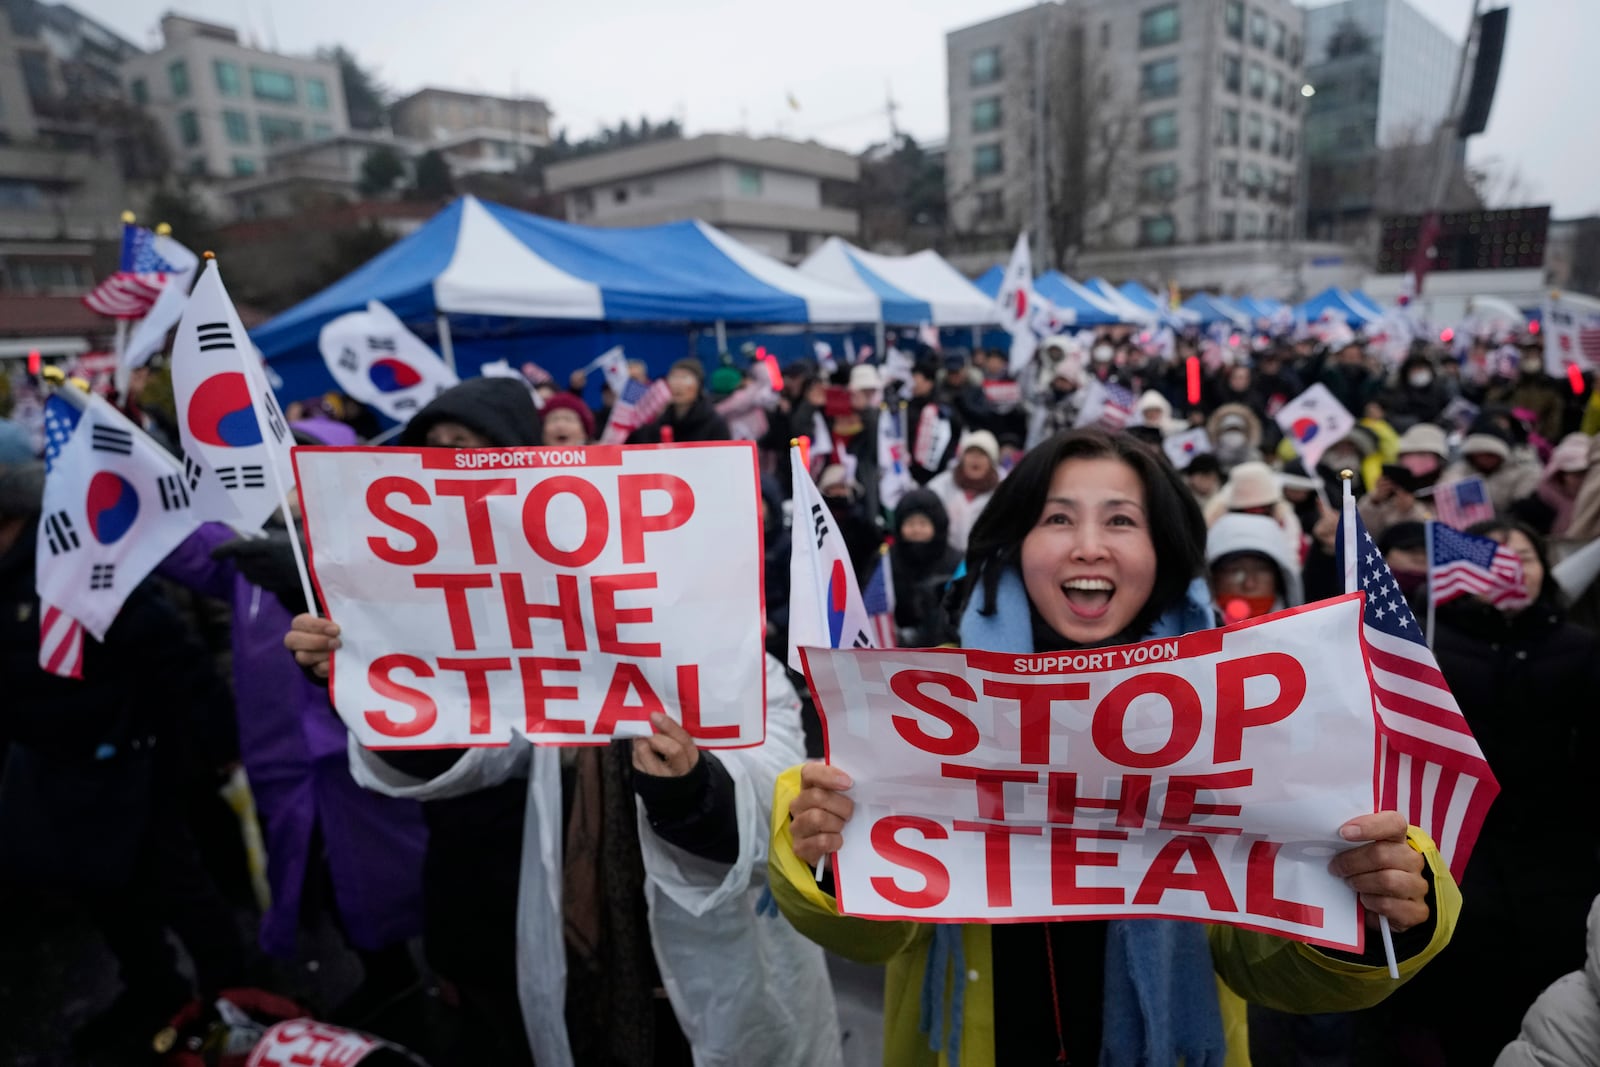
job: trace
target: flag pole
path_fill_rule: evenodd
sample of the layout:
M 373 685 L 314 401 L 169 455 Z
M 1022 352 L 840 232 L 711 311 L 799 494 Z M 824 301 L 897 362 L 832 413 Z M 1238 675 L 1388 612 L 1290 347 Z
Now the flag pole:
M 1434 522 L 1429 520 L 1425 524 L 1425 550 L 1427 558 L 1427 620 L 1425 634 L 1428 649 L 1433 650 L 1436 616 L 1436 601 L 1432 576 L 1434 565 Z
M 1341 527 L 1343 532 L 1344 592 L 1359 592 L 1357 553 L 1358 549 L 1356 533 L 1357 516 L 1352 485 L 1353 471 L 1349 469 L 1340 470 L 1342 486 L 1342 498 Z M 1400 980 L 1391 927 L 1387 916 L 1379 914 L 1379 926 L 1389 973 L 1392 980 Z
M 803 476 L 810 479 L 809 463 L 805 455 L 801 437 L 791 438 L 791 479 Z M 806 540 L 808 553 L 812 556 L 812 575 L 820 575 L 821 561 L 811 516 L 807 515 L 802 517 L 806 525 L 802 532 Z M 819 619 L 826 620 L 828 616 L 827 590 L 823 588 L 818 590 Z M 819 859 L 815 869 L 815 879 L 818 884 L 822 883 L 826 874 L 827 864 L 827 853 Z

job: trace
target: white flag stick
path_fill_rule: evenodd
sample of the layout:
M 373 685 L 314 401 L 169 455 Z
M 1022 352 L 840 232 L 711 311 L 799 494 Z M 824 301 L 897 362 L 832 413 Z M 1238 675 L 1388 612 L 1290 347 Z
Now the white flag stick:
M 817 586 L 815 578 L 821 574 L 821 560 L 816 538 L 809 528 L 811 520 L 810 516 L 805 516 L 807 527 L 805 539 L 812 562 L 812 583 L 818 599 L 819 619 L 826 620 L 828 616 L 828 600 L 826 588 Z M 810 478 L 808 466 L 803 462 L 799 438 L 791 440 L 791 474 L 793 479 Z M 817 883 L 821 883 L 825 877 L 827 865 L 827 854 L 823 854 L 815 868 L 815 876 Z
M 1346 593 L 1358 591 L 1359 587 L 1356 577 L 1357 571 L 1356 507 L 1352 486 L 1353 472 L 1347 469 L 1340 472 L 1343 488 L 1342 504 L 1344 564 L 1344 589 Z M 1400 980 L 1392 932 L 1387 916 L 1379 914 L 1379 923 L 1389 974 L 1392 980 Z

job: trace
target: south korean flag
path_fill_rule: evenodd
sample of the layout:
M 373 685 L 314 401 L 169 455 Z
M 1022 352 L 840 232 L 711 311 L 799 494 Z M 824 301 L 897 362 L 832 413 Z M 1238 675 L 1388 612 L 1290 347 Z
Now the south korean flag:
M 227 522 L 241 530 L 259 529 L 281 504 L 283 495 L 294 483 L 289 451 L 293 443 L 285 417 L 265 377 L 259 357 L 226 293 L 215 260 L 210 260 L 195 285 L 178 327 L 172 353 L 171 372 L 184 453 L 193 462 L 186 474 L 194 508 L 200 519 Z
M 40 599 L 79 621 L 87 631 L 102 640 L 129 593 L 198 526 L 178 463 L 117 410 L 97 396 L 73 393 L 75 403 L 57 392 L 45 401 L 47 474 L 37 548 L 36 585 Z
M 458 377 L 422 340 L 415 335 L 381 302 L 371 301 L 366 310 L 348 313 L 330 321 L 321 331 L 318 344 L 329 371 L 343 392 L 394 420 L 404 422 L 445 389 L 458 384 Z

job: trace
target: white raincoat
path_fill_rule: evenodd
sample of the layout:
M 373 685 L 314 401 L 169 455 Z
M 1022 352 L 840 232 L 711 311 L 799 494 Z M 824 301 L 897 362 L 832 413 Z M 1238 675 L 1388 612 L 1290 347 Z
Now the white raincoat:
M 650 827 L 641 801 L 637 815 L 652 944 L 668 997 L 700 1067 L 758 1064 L 780 1067 L 834 1067 L 842 1062 L 837 1013 L 822 950 L 771 909 L 765 916 L 756 911 L 765 890 L 771 803 L 777 774 L 805 759 L 799 701 L 781 663 L 766 656 L 767 734 L 762 746 L 715 753 L 735 784 L 740 850 L 732 866 L 704 860 L 661 840 Z M 562 799 L 559 749 L 515 742 L 504 748 L 472 748 L 447 772 L 427 782 L 404 775 L 355 743 L 351 738 L 352 775 L 363 786 L 388 795 L 424 800 L 458 796 L 525 774 L 529 781 L 517 913 L 518 991 L 530 1048 L 539 1067 L 572 1067 L 564 1019 L 566 969 L 561 904 Z

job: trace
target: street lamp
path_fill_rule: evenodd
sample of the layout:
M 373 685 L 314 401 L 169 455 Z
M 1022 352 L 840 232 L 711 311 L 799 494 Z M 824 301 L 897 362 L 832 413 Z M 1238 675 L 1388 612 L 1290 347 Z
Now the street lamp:
M 1300 91 L 1302 96 L 1306 98 L 1314 97 L 1316 91 L 1313 85 L 1309 84 L 1303 84 Z

